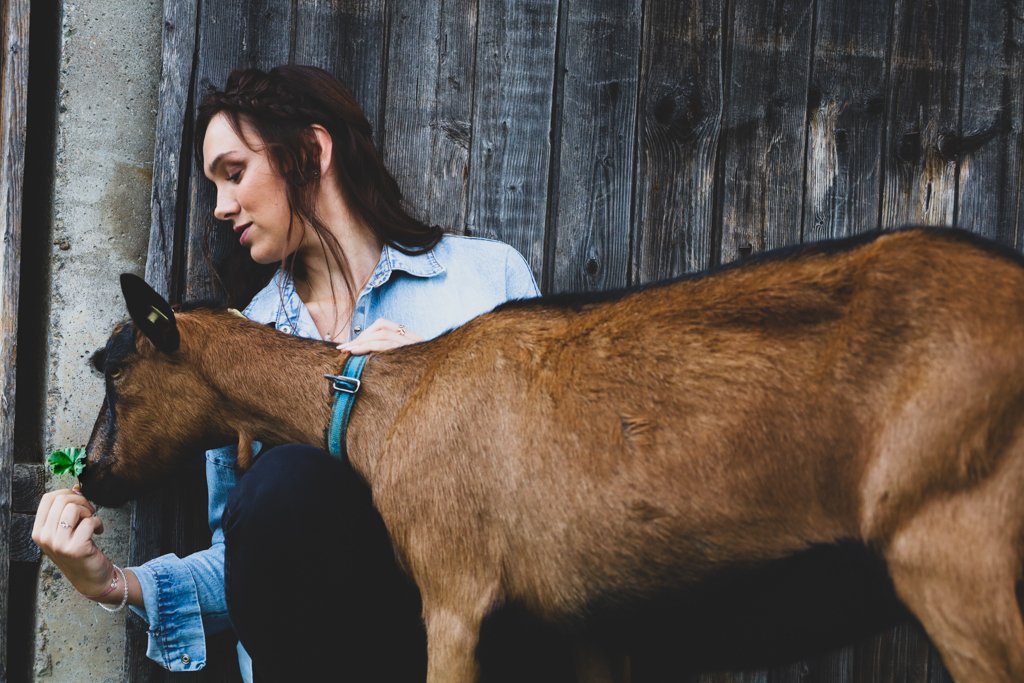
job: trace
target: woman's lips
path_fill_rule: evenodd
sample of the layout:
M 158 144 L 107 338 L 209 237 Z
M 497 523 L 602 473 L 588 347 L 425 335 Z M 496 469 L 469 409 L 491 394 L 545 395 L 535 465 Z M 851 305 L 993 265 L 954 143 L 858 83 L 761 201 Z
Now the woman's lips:
M 244 246 L 245 244 L 247 234 L 253 223 L 250 222 L 245 224 L 234 226 L 233 230 L 237 234 L 239 234 L 239 243 Z

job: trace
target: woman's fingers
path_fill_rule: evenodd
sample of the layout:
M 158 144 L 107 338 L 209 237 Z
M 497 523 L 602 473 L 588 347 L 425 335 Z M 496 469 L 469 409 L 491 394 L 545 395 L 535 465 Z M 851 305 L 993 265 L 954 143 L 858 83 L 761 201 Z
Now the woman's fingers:
M 69 537 L 73 534 L 81 519 L 91 513 L 79 505 L 72 503 L 68 503 L 64 508 L 59 516 L 57 525 L 59 530 L 63 531 Z
M 83 512 L 91 516 L 92 508 L 82 496 L 68 492 L 56 496 L 47 516 L 46 524 L 50 529 L 57 528 L 66 529 L 75 525 Z
M 378 351 L 382 351 L 417 342 L 424 340 L 419 335 L 409 330 L 404 325 L 384 319 L 378 319 L 358 336 L 349 342 L 337 346 L 338 349 L 357 355 Z
M 45 552 L 62 550 L 68 546 L 75 531 L 83 519 L 93 517 L 94 509 L 84 497 L 70 490 L 62 489 L 44 494 L 37 512 L 32 535 L 33 539 Z
M 98 517 L 93 516 L 82 519 L 75 529 L 71 539 L 71 548 L 87 551 L 94 551 L 96 547 L 92 540 L 93 535 L 103 534 L 103 521 Z
M 42 496 L 37 510 L 33 527 L 33 537 L 38 532 L 42 530 L 46 524 L 53 505 L 57 498 L 61 496 L 73 493 L 71 489 L 58 489 L 46 493 Z

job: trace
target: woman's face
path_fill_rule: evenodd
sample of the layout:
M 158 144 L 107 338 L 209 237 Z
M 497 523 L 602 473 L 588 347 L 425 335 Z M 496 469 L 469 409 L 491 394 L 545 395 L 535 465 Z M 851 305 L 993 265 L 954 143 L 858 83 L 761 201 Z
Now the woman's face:
M 251 149 L 233 129 L 225 114 L 216 114 L 209 123 L 203 143 L 204 173 L 216 185 L 217 199 L 214 214 L 217 219 L 230 222 L 241 245 L 249 249 L 251 258 L 258 263 L 265 264 L 281 261 L 296 250 L 302 241 L 303 231 L 297 221 L 289 238 L 288 231 L 290 214 L 284 181 L 271 165 L 268 156 L 258 143 L 259 138 L 254 129 L 242 120 L 242 132 L 256 149 Z

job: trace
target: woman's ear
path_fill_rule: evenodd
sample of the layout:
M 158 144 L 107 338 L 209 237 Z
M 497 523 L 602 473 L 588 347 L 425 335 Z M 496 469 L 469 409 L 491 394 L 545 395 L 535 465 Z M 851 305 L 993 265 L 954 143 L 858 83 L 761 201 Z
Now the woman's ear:
M 319 150 L 319 176 L 326 177 L 330 168 L 333 154 L 333 140 L 329 132 L 321 124 L 312 124 L 310 127 L 316 140 Z

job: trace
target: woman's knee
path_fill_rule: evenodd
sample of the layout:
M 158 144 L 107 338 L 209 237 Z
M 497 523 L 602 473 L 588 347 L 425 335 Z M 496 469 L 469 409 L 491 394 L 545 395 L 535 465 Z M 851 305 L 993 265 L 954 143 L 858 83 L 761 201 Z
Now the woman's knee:
M 243 475 L 231 493 L 225 510 L 223 523 L 226 535 L 241 524 L 256 523 L 266 532 L 270 528 L 287 526 L 308 515 L 337 495 L 339 489 L 350 475 L 350 468 L 321 449 L 301 444 L 290 444 L 271 448 L 258 457 L 248 472 Z

